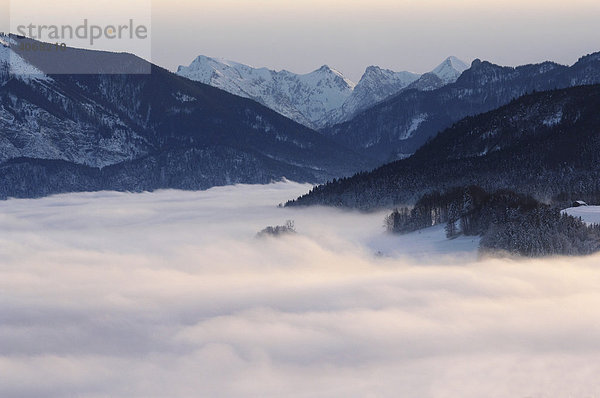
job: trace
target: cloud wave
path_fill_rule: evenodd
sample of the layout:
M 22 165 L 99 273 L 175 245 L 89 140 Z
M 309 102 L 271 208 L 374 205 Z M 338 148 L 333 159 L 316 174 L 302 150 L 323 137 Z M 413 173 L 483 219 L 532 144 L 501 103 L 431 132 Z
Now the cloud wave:
M 600 268 L 600 257 L 525 261 L 476 259 L 473 239 L 447 243 L 436 230 L 401 238 L 383 235 L 382 214 L 349 213 L 328 209 L 278 209 L 276 205 L 307 190 L 305 185 L 283 184 L 218 188 L 205 192 L 107 193 L 64 195 L 38 200 L 14 200 L 0 203 L 0 397 L 201 397 L 401 397 L 587 397 L 600 395 Z M 255 233 L 266 226 L 280 223 L 294 218 L 299 234 L 279 239 L 255 239 Z

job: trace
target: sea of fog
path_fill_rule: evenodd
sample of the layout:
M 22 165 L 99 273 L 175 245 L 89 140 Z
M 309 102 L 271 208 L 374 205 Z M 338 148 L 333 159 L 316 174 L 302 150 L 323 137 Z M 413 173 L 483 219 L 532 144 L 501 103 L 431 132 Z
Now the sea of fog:
M 383 227 L 384 213 L 364 214 L 324 208 L 282 209 L 276 205 L 306 192 L 311 186 L 289 183 L 271 185 L 224 187 L 202 192 L 163 191 L 139 194 L 109 192 L 62 195 L 36 200 L 0 201 L 0 397 L 450 397 L 455 398 L 600 397 L 600 256 L 522 261 L 478 258 L 476 238 L 445 239 L 442 227 L 403 236 L 387 236 Z M 298 234 L 276 238 L 256 239 L 255 234 L 266 226 L 283 224 L 294 219 Z

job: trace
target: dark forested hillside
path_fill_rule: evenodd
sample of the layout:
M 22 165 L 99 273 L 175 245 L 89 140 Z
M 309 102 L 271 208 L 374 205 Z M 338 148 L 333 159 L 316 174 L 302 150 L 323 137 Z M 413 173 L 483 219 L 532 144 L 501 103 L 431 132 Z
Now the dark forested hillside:
M 41 54 L 13 51 L 22 39 L 4 36 L 0 49 L 0 182 L 0 197 L 24 197 L 71 191 L 104 189 L 145 190 L 160 188 L 200 189 L 231 183 L 264 183 L 284 177 L 300 181 L 321 181 L 362 170 L 370 164 L 365 158 L 312 130 L 292 121 L 257 103 L 181 77 L 130 55 L 70 49 L 64 52 Z M 95 74 L 46 74 L 44 70 L 58 70 L 66 62 L 75 70 L 92 70 Z M 126 74 L 110 69 L 109 65 L 134 66 L 140 73 Z M 15 68 L 22 68 L 26 73 L 15 72 Z
M 480 252 L 491 253 L 503 252 L 515 255 L 535 257 L 558 255 L 590 255 L 600 250 L 600 225 L 586 225 L 582 220 L 563 214 L 559 209 L 539 202 L 530 197 L 507 190 L 500 190 L 489 194 L 478 186 L 456 188 L 444 193 L 434 192 L 419 199 L 413 208 L 403 208 L 394 210 L 386 219 L 386 226 L 390 233 L 405 233 L 445 223 L 447 239 L 452 239 L 460 235 L 481 236 Z
M 571 67 L 564 66 L 549 62 L 536 65 L 528 65 L 515 68 L 503 67 L 479 60 L 474 61 L 470 69 L 466 70 L 456 82 L 432 91 L 408 90 L 356 116 L 350 121 L 325 129 L 324 133 L 332 136 L 339 142 L 383 161 L 391 161 L 403 158 L 413 153 L 428 140 L 444 129 L 467 116 L 475 115 L 492 110 L 528 93 L 600 83 L 600 52 L 583 57 Z
M 600 85 L 591 85 L 537 93 L 525 96 L 499 109 L 460 121 L 434 138 L 408 159 L 390 163 L 369 173 L 360 173 L 350 178 L 339 179 L 319 187 L 288 205 L 308 205 L 317 204 L 368 209 L 414 203 L 423 195 L 437 190 L 444 191 L 457 186 L 478 185 L 489 191 L 506 188 L 530 195 L 543 201 L 555 199 L 567 200 L 597 196 L 600 190 Z

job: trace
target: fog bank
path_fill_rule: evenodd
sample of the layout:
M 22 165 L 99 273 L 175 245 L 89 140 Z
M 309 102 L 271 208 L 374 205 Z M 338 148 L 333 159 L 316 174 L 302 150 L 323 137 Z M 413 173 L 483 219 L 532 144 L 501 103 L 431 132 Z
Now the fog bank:
M 442 230 L 430 230 L 403 238 L 384 235 L 383 213 L 366 215 L 329 209 L 278 209 L 277 204 L 307 191 L 311 187 L 292 183 L 217 188 L 204 192 L 165 191 L 141 194 L 105 193 L 63 195 L 37 200 L 13 200 L 0 203 L 0 397 L 166 397 L 275 397 L 587 397 L 600 395 L 600 257 L 523 261 L 505 260 L 477 261 L 475 239 L 445 241 Z M 256 240 L 255 233 L 268 225 L 282 224 L 288 219 L 296 220 L 297 235 Z

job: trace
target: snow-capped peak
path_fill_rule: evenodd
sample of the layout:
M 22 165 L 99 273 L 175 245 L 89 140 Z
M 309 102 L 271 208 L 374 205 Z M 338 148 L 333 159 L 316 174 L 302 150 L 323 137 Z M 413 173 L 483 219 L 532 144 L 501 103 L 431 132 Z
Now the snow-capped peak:
M 358 85 L 363 85 L 372 82 L 379 82 L 383 81 L 384 84 L 390 84 L 395 83 L 399 86 L 407 86 L 418 79 L 421 75 L 414 73 L 405 71 L 397 72 L 387 69 L 380 68 L 379 66 L 368 66 L 366 69 Z
M 338 83 L 342 85 L 342 89 L 349 88 L 353 90 L 356 84 L 349 79 L 344 76 L 341 72 L 327 65 L 323 65 L 318 69 L 308 74 L 304 75 L 299 75 L 304 77 L 315 76 L 320 76 L 319 78 L 323 79 L 332 78 L 338 81 Z
M 236 62 L 204 56 L 198 56 L 188 67 L 180 66 L 177 73 L 182 76 L 211 85 L 237 95 L 253 99 L 298 122 L 314 128 L 322 127 L 321 122 L 332 111 L 340 108 L 353 91 L 355 84 L 338 71 L 326 65 L 312 72 L 305 74 L 296 74 L 285 70 L 277 71 L 264 68 L 257 68 Z
M 322 121 L 326 125 L 330 125 L 348 120 L 355 114 L 372 106 L 398 93 L 415 81 L 421 76 L 410 72 L 396 72 L 387 69 L 383 69 L 378 66 L 369 66 L 356 86 L 351 94 L 340 109 L 335 110 L 329 114 L 327 120 Z
M 339 122 L 347 119 L 358 112 L 376 104 L 397 93 L 418 79 L 420 75 L 406 71 L 400 72 L 396 72 L 376 66 L 368 66 L 358 84 L 356 85 L 352 94 L 344 104 L 342 109 L 331 117 L 331 122 Z
M 431 90 L 455 81 L 469 67 L 455 57 L 449 57 L 433 71 L 424 75 L 404 71 L 398 72 L 374 66 L 367 67 L 360 81 L 356 84 L 335 69 L 326 64 L 308 74 L 297 74 L 284 70 L 280 71 L 254 67 L 225 59 L 213 58 L 200 55 L 188 66 L 179 66 L 177 74 L 222 89 L 236 95 L 250 98 L 298 122 L 313 128 L 320 128 L 347 120 L 357 113 L 374 105 L 394 95 L 407 88 L 414 88 L 418 90 Z
M 431 72 L 442 80 L 446 84 L 455 82 L 462 73 L 470 67 L 467 64 L 454 56 L 451 56 L 447 58 L 438 66 Z
M 339 71 L 337 69 L 333 68 L 328 65 L 322 65 L 317 71 L 328 73 L 332 73 L 339 76 L 344 78 L 345 79 L 346 79 L 344 75 Z M 354 84 L 356 83 L 351 83 Z

